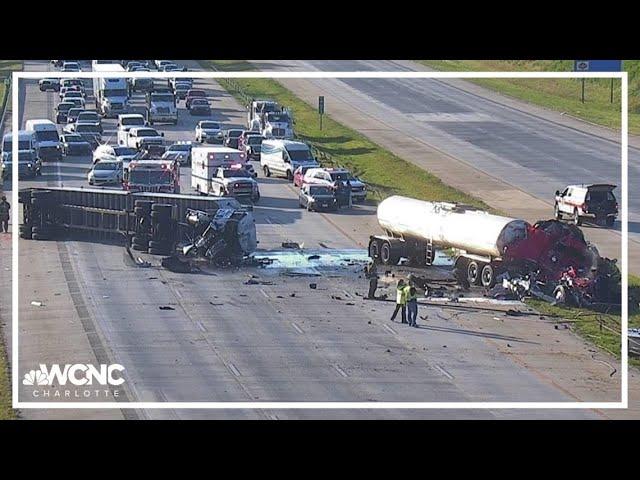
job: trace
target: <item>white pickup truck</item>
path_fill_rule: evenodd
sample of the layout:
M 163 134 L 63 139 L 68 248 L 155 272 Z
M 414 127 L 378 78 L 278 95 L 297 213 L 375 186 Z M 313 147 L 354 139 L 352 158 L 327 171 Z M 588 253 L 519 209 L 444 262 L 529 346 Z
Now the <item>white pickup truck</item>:
M 234 165 L 229 167 L 219 167 L 216 172 L 215 176 L 211 180 L 211 193 L 216 196 L 232 196 L 238 199 L 244 198 L 249 199 L 256 204 L 260 198 L 258 183 L 247 170 L 238 165 Z
M 126 146 L 133 148 L 138 149 L 152 145 L 164 145 L 164 132 L 159 133 L 155 129 L 147 127 L 133 127 L 129 129 L 127 136 L 127 141 Z

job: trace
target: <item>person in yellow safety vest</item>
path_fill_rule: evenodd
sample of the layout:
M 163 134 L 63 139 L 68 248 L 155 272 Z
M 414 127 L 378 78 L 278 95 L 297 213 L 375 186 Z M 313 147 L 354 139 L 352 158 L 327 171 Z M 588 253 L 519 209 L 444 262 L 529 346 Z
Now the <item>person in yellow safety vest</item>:
M 418 304 L 417 299 L 417 291 L 415 287 L 411 286 L 408 287 L 407 302 L 408 320 L 409 326 L 417 327 Z
M 391 317 L 391 321 L 395 321 L 398 311 L 402 311 L 401 312 L 402 323 L 407 323 L 406 318 L 406 309 L 407 293 L 405 281 L 401 279 L 398 283 L 397 286 L 396 306 L 392 316 Z

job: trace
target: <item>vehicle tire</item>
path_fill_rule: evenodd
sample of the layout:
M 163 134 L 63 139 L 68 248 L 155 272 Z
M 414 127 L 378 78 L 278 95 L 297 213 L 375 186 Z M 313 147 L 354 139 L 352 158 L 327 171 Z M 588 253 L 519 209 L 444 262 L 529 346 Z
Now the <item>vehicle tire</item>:
M 309 212 L 313 211 L 311 203 L 307 204 L 307 208 L 306 206 L 308 212 Z
M 582 221 L 581 217 L 580 217 L 577 209 L 574 209 L 573 219 L 573 223 L 577 226 L 581 226 L 582 225 Z
M 149 242 L 149 238 L 147 234 L 144 234 L 140 235 L 136 235 L 132 237 L 131 242 L 133 244 L 135 244 L 147 247 Z
M 286 175 L 287 179 L 289 182 L 293 182 L 293 174 L 291 170 L 287 170 Z
M 32 234 L 32 238 L 33 240 L 44 241 L 49 240 L 51 239 L 50 235 L 43 233 L 34 233 Z
M 490 264 L 485 264 L 481 270 L 480 277 L 482 286 L 486 288 L 492 288 L 495 284 L 495 272 L 493 266 Z
M 609 227 L 613 227 L 613 226 L 615 222 L 615 217 L 611 216 L 608 216 L 606 220 L 606 225 Z
M 380 259 L 384 265 L 396 265 L 399 259 L 397 255 L 393 251 L 391 243 L 387 241 L 383 241 L 380 250 Z
M 379 260 L 380 254 L 380 242 L 379 240 L 374 238 L 375 239 L 371 239 L 369 245 L 368 249 L 368 253 L 370 258 L 375 261 Z
M 271 173 L 269 168 L 266 164 L 263 168 L 264 173 L 265 177 L 270 177 L 271 175 Z
M 260 199 L 260 195 L 259 194 L 257 195 L 252 198 L 252 202 L 254 203 L 258 203 Z
M 468 263 L 467 268 L 467 280 L 470 285 L 479 285 L 481 278 L 481 273 L 480 268 L 477 262 L 472 260 Z
M 147 252 L 149 248 L 143 245 L 133 243 L 131 247 L 132 249 L 138 251 Z
M 160 255 L 167 256 L 171 254 L 171 250 L 168 248 L 162 249 L 150 248 L 148 252 L 149 254 L 156 255 Z
M 557 220 L 562 220 L 562 215 L 559 209 L 559 207 L 557 203 L 556 203 L 554 207 L 554 218 Z
M 170 250 L 171 246 L 171 244 L 167 242 L 163 241 L 155 241 L 151 240 L 148 245 L 149 249 L 164 250 Z
M 158 211 L 152 211 L 150 215 L 153 224 L 154 223 L 163 223 L 169 221 L 171 218 L 171 214 L 166 212 Z
M 161 212 L 166 215 L 171 215 L 173 205 L 169 204 L 154 203 L 151 207 L 151 211 L 154 212 Z
M 32 239 L 32 229 L 30 226 L 22 225 L 19 228 L 19 235 L 21 238 L 28 239 Z

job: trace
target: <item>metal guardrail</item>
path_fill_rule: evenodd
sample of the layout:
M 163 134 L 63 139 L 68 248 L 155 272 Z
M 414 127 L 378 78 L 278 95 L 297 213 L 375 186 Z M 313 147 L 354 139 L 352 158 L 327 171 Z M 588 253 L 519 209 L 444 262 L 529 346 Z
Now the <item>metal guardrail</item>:
M 330 167 L 343 168 L 343 166 L 336 157 L 324 150 L 316 143 L 295 135 L 299 140 L 303 141 L 309 145 L 314 156 L 323 167 Z M 233 79 L 222 78 L 218 81 L 226 90 L 231 92 L 236 95 L 242 100 L 244 104 L 248 105 L 252 102 L 253 97 L 248 95 L 240 83 Z M 382 189 L 378 188 L 367 182 L 367 190 L 377 198 L 382 199 L 385 195 Z M 353 171 L 354 176 L 360 176 L 360 172 Z

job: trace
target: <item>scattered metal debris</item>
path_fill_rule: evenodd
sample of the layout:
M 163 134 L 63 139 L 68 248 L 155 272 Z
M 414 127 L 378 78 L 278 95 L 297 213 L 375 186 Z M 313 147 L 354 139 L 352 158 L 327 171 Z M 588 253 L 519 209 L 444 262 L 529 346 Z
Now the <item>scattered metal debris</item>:
M 162 310 L 175 310 L 175 308 L 170 306 L 159 306 L 159 309 Z
M 281 243 L 282 248 L 293 249 L 302 249 L 304 244 L 305 243 L 300 244 L 296 242 L 286 241 Z

